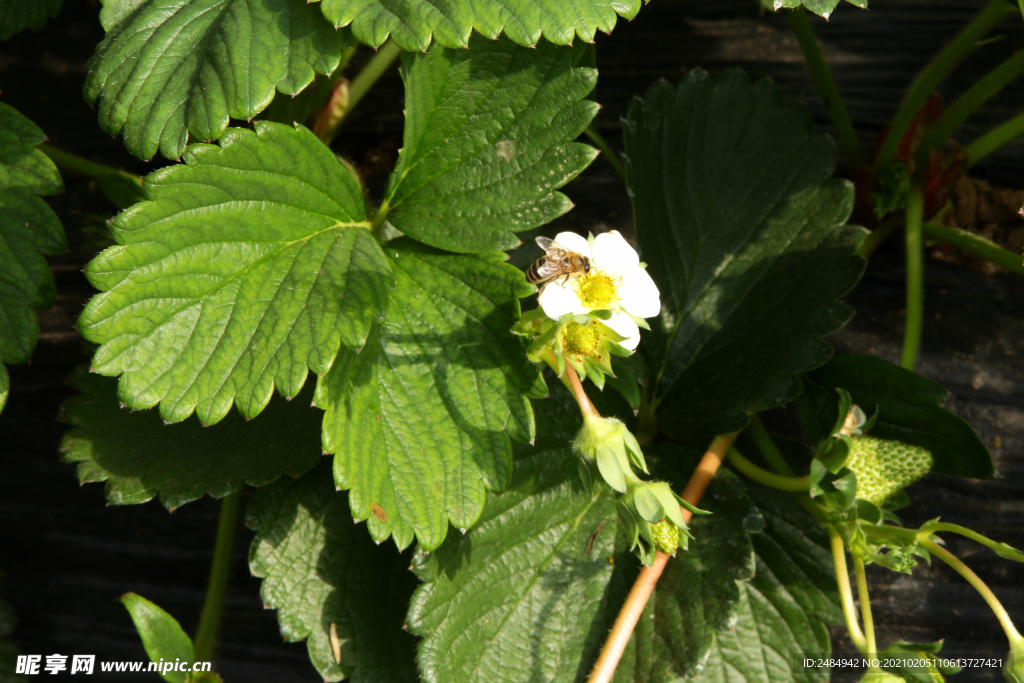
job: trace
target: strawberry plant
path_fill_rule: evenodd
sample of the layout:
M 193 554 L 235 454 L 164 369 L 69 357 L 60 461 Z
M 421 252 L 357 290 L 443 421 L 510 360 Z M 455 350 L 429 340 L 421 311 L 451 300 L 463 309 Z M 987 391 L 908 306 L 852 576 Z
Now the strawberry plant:
M 827 626 L 844 623 L 868 681 L 936 681 L 959 671 L 937 643 L 878 642 L 865 565 L 911 574 L 921 562 L 941 561 L 964 577 L 991 609 L 1007 637 L 1006 680 L 1024 681 L 1024 638 L 994 592 L 938 536 L 962 534 L 1006 561 L 1024 561 L 1020 551 L 957 524 L 956 512 L 911 529 L 896 514 L 912 502 L 904 489 L 931 472 L 983 480 L 996 475 L 990 453 L 967 421 L 943 407 L 949 392 L 914 371 L 921 335 L 923 241 L 945 242 L 1023 274 L 1022 258 L 953 224 L 950 188 L 978 161 L 1024 132 L 1021 115 L 965 146 L 952 139 L 969 115 L 1024 71 L 1018 52 L 946 107 L 932 94 L 938 84 L 1000 21 L 1020 21 L 1024 6 L 993 0 L 920 72 L 870 156 L 863 149 L 812 29 L 809 12 L 828 19 L 839 0 L 778 1 L 765 6 L 786 14 L 835 128 L 838 145 L 771 81 L 697 69 L 639 92 L 622 120 L 622 158 L 598 133 L 594 36 L 645 10 L 639 1 L 434 3 L 417 0 L 104 0 L 97 17 L 105 32 L 90 63 L 83 90 L 101 129 L 153 169 L 143 177 L 70 154 L 12 106 L 0 104 L 0 410 L 10 398 L 7 366 L 29 362 L 39 332 L 35 311 L 52 306 L 57 291 L 45 257 L 66 249 L 65 231 L 45 198 L 62 191 L 62 173 L 89 176 L 109 202 L 106 242 L 84 270 L 95 292 L 76 321 L 92 360 L 71 375 L 61 453 L 83 483 L 103 482 L 111 505 L 159 500 L 169 511 L 208 495 L 222 500 L 209 586 L 198 629 L 191 637 L 169 612 L 131 591 L 121 597 L 150 658 L 168 682 L 221 680 L 216 671 L 186 672 L 181 663 L 214 662 L 236 520 L 242 509 L 253 536 L 248 564 L 287 641 L 305 641 L 311 666 L 327 681 L 518 681 L 824 681 L 830 667 L 797 664 L 833 652 Z M 901 365 L 868 355 L 835 354 L 826 339 L 855 313 L 843 298 L 856 287 L 875 248 L 899 230 L 906 242 L 906 326 Z M 404 87 L 403 144 L 381 185 L 340 152 L 348 117 L 396 60 Z M 574 207 L 561 190 L 602 153 L 621 178 L 634 210 L 632 228 L 584 236 L 548 225 Z M 60 1 L 0 0 L 0 39 L 43 28 Z M 12 644 L 0 641 L 0 677 L 33 672 Z M 1 602 L 0 635 L 6 639 L 15 621 Z

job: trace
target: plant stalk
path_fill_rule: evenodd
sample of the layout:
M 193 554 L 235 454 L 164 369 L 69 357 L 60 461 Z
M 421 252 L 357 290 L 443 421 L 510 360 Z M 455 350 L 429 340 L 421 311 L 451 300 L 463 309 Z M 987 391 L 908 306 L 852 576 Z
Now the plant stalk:
M 626 171 L 624 166 L 620 158 L 603 137 L 599 133 L 595 124 L 591 122 L 584 131 L 591 140 L 605 156 L 610 163 L 624 182 L 628 183 Z
M 889 129 L 876 157 L 875 169 L 882 172 L 892 161 L 903 137 L 917 113 L 940 82 L 963 58 L 975 45 L 981 37 L 1008 13 L 1017 11 L 1005 0 L 993 0 L 922 70 L 911 85 L 893 119 Z
M 769 465 L 778 473 L 790 477 L 795 476 L 793 471 L 778 450 L 756 413 L 750 413 L 750 422 L 747 428 L 748 433 Z M 803 491 L 808 490 L 804 487 Z
M 823 101 L 827 108 L 841 148 L 846 158 L 850 174 L 864 166 L 866 161 L 863 149 L 853 127 L 850 117 L 804 10 L 798 7 L 787 12 L 790 24 L 799 44 L 809 71 Z
M 924 196 L 923 189 L 919 181 L 915 178 L 908 198 L 905 227 L 906 243 L 906 307 L 904 341 L 900 366 L 913 371 L 920 343 L 921 329 L 923 311 L 923 254 L 922 227 L 924 204 Z
M 930 223 L 922 225 L 922 234 L 925 239 L 945 243 L 975 254 L 1006 269 L 1024 275 L 1024 259 L 1020 256 L 1001 247 L 978 235 L 959 228 Z
M 936 523 L 928 526 L 929 533 L 948 532 L 958 534 L 970 539 L 992 550 L 1003 557 L 1006 557 L 1006 551 L 1013 551 L 1017 556 L 1022 554 L 1003 543 L 997 542 L 985 536 L 965 527 L 959 525 L 948 523 Z M 1024 561 L 1024 560 L 1017 559 L 1016 561 Z
M 863 559 L 857 555 L 852 556 L 856 578 L 863 622 L 866 653 L 868 657 L 872 659 L 876 658 L 878 653 L 874 630 L 865 569 Z
M 1024 638 L 1017 630 L 1009 615 L 998 599 L 984 581 L 957 557 L 928 538 L 919 538 L 919 545 L 951 567 L 967 580 L 979 593 L 988 604 L 999 621 L 1011 644 L 1020 644 Z
M 1015 139 L 1024 133 L 1024 112 L 998 126 L 964 148 L 967 159 L 968 166 L 973 166 L 992 153 Z
M 670 557 L 660 552 L 656 552 L 655 559 L 651 566 L 642 569 L 618 615 L 587 683 L 609 683 L 612 678 L 633 631 Z M 681 495 L 686 502 L 696 506 L 736 438 L 738 432 L 716 436 Z M 682 507 L 683 518 L 688 522 L 693 514 Z
M 769 487 L 785 491 L 800 492 L 807 492 L 810 487 L 810 476 L 796 477 L 779 475 L 765 470 L 747 459 L 736 448 L 731 448 L 727 455 L 730 465 L 751 479 Z
M 903 224 L 904 216 L 899 214 L 893 214 L 883 219 L 881 223 L 864 238 L 857 250 L 857 255 L 867 258 L 872 254 L 875 249 L 895 230 Z
M 865 653 L 867 648 L 865 636 L 861 629 L 853 599 L 844 545 L 841 537 L 832 525 L 827 526 L 829 534 L 837 585 L 840 595 L 846 626 L 852 642 L 861 653 Z
M 213 560 L 204 604 L 194 642 L 194 651 L 195 661 L 211 661 L 217 637 L 228 579 L 236 525 L 242 494 L 241 490 L 222 498 L 221 504 Z
M 344 121 L 365 95 L 377 82 L 401 53 L 401 51 L 392 40 L 388 40 L 378 50 L 374 56 L 351 82 L 348 88 L 347 103 L 344 109 L 337 114 L 337 120 L 330 134 L 330 140 L 336 135 Z
M 1020 51 L 1005 61 L 978 81 L 945 110 L 939 119 L 930 129 L 919 149 L 925 153 L 929 150 L 940 149 L 972 113 L 1024 71 L 1024 51 Z
M 102 164 L 96 163 L 54 147 L 44 142 L 35 146 L 48 157 L 60 168 L 76 172 L 91 178 L 102 178 L 112 175 L 122 175 L 132 180 L 141 187 L 142 183 L 138 176 Z
M 589 398 L 582 386 L 580 379 L 571 364 L 566 363 L 562 381 L 573 394 L 576 399 L 585 420 L 596 419 L 602 418 L 600 414 Z

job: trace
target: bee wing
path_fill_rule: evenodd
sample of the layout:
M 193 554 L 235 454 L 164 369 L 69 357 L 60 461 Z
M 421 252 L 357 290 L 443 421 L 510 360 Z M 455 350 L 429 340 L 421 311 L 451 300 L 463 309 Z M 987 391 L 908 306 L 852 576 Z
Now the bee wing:
M 544 259 L 537 267 L 535 271 L 536 277 L 541 280 L 553 278 L 561 274 L 562 272 L 562 264 L 558 261 L 550 259 Z
M 539 247 L 546 252 L 552 248 L 557 246 L 557 244 L 553 239 L 546 237 L 542 236 L 538 236 L 534 239 Z

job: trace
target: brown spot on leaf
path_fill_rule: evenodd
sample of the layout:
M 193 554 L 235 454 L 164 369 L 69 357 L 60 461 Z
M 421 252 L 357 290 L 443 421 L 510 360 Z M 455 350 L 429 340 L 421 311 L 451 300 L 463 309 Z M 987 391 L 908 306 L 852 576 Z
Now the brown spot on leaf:
M 387 520 L 387 516 L 385 512 L 382 507 L 375 503 L 371 503 L 371 511 L 373 514 L 379 521 L 383 522 Z

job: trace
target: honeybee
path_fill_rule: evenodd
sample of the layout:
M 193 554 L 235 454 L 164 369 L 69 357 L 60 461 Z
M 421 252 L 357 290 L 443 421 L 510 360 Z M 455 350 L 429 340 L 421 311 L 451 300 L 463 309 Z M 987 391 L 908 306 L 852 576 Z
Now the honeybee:
M 590 272 L 591 266 L 590 258 L 580 253 L 569 250 L 548 237 L 538 236 L 535 241 L 545 252 L 544 256 L 535 261 L 526 271 L 526 278 L 530 283 L 543 285 L 559 277 L 564 277 L 563 282 Z

